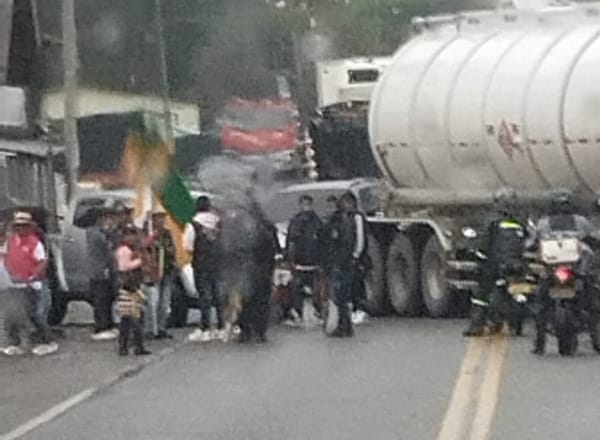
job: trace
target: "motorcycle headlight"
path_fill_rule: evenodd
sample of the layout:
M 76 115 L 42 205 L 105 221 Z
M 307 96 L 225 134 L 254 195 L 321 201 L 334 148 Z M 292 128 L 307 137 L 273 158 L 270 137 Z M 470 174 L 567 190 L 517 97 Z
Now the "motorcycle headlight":
M 476 230 L 470 227 L 466 227 L 462 228 L 462 236 L 468 239 L 473 239 L 477 238 L 478 235 Z

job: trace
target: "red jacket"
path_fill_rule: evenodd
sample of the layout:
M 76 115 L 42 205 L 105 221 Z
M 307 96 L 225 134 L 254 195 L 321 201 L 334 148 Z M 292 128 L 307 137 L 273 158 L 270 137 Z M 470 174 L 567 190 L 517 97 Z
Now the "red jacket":
M 32 276 L 36 273 L 40 263 L 35 257 L 35 251 L 37 246 L 41 242 L 37 233 L 33 232 L 25 235 L 11 234 L 8 239 L 7 244 L 7 253 L 5 263 L 7 271 L 13 280 L 19 282 L 26 282 L 30 281 Z

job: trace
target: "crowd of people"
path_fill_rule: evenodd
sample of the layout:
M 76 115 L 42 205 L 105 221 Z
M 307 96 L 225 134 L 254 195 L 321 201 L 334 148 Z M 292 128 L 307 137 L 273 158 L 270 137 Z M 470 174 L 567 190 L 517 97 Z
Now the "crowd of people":
M 365 303 L 364 277 L 370 266 L 366 228 L 366 219 L 359 210 L 356 196 L 351 192 L 347 192 L 338 199 L 334 196 L 330 196 L 327 201 L 327 214 L 322 220 L 313 209 L 313 199 L 308 195 L 301 196 L 299 202 L 300 212 L 290 221 L 286 241 L 285 257 L 293 270 L 293 283 L 292 294 L 284 309 L 284 317 L 289 324 L 298 324 L 304 320 L 304 302 L 308 295 L 312 297 L 314 308 L 319 318 L 324 318 L 325 300 L 329 299 L 336 306 L 338 321 L 329 335 L 336 337 L 348 337 L 353 335 L 353 323 L 362 322 L 366 316 Z M 323 295 L 318 289 L 327 289 L 329 295 Z
M 136 227 L 133 220 L 133 209 L 121 203 L 112 208 L 94 208 L 89 214 L 92 218 L 90 227 L 86 228 L 86 248 L 90 265 L 82 264 L 81 270 L 89 277 L 89 301 L 93 307 L 94 325 L 92 340 L 97 341 L 119 339 L 119 354 L 124 355 L 128 353 L 129 334 L 133 334 L 136 355 L 151 354 L 144 347 L 144 339 L 159 339 L 172 338 L 166 329 L 170 310 L 172 281 L 176 275 L 175 246 L 170 232 L 166 227 L 167 212 L 161 208 L 155 209 L 143 228 Z M 8 276 L 7 288 L 1 290 L 3 327 L 7 346 L 3 348 L 3 353 L 10 356 L 23 354 L 30 349 L 36 355 L 46 355 L 59 350 L 48 325 L 48 315 L 52 299 L 48 277 L 49 260 L 46 241 L 43 233 L 30 212 L 18 210 L 14 213 L 6 241 L 5 271 Z
M 89 277 L 89 301 L 93 308 L 94 326 L 92 337 L 94 341 L 117 340 L 118 355 L 127 356 L 131 344 L 135 354 L 140 356 L 149 354 L 144 341 L 173 338 L 168 329 L 172 290 L 176 277 L 183 276 L 177 261 L 175 242 L 166 224 L 167 212 L 161 207 L 155 208 L 141 228 L 135 225 L 133 207 L 120 202 L 110 208 L 93 208 L 86 236 L 89 267 L 82 267 Z M 321 219 L 313 209 L 313 199 L 307 195 L 300 197 L 300 212 L 290 221 L 285 249 L 281 249 L 273 226 L 272 233 L 276 258 L 286 260 L 293 269 L 293 287 L 290 300 L 283 302 L 283 321 L 297 323 L 303 319 L 304 304 L 308 297 L 312 297 L 316 312 L 322 319 L 327 308 L 326 297 L 317 293 L 316 285 L 328 286 L 329 298 L 338 310 L 339 322 L 328 335 L 336 337 L 353 336 L 352 311 L 362 313 L 364 296 L 362 277 L 368 268 L 366 224 L 364 217 L 358 210 L 356 197 L 349 191 L 338 200 L 332 196 L 328 201 L 328 213 Z M 1 290 L 3 327 L 6 343 L 3 353 L 10 356 L 23 354 L 30 350 L 37 355 L 46 355 L 57 351 L 59 347 L 47 322 L 52 296 L 48 281 L 49 258 L 45 237 L 29 211 L 18 210 L 14 213 L 7 237 L 5 271 L 10 279 L 9 287 Z M 225 317 L 228 299 L 221 290 L 219 277 L 223 268 L 221 233 L 222 219 L 208 197 L 202 196 L 197 199 L 197 212 L 192 221 L 186 225 L 183 237 L 183 248 L 189 254 L 201 317 L 198 328 L 187 337 L 192 341 L 226 340 Z M 269 307 L 262 307 L 259 313 L 270 314 Z

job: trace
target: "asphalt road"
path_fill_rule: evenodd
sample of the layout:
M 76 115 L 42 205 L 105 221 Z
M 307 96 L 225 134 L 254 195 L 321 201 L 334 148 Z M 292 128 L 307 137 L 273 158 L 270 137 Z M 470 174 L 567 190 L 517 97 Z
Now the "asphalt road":
M 138 373 L 107 388 L 22 437 L 29 439 L 61 439 L 164 439 L 333 440 L 358 439 L 431 440 L 596 439 L 600 431 L 600 422 L 597 409 L 600 403 L 600 357 L 591 354 L 588 341 L 581 342 L 581 355 L 571 359 L 562 359 L 551 353 L 556 350 L 549 344 L 549 355 L 540 360 L 529 354 L 530 339 L 487 338 L 471 341 L 459 337 L 463 322 L 390 319 L 360 327 L 354 340 L 329 340 L 318 331 L 273 329 L 269 344 L 262 345 L 182 344 L 173 352 L 151 362 Z M 11 395 L 31 396 L 0 408 L 0 428 L 7 433 L 25 422 L 19 414 L 37 415 L 41 409 L 26 410 L 28 402 L 36 403 L 35 390 L 44 389 L 40 381 L 28 380 L 43 372 L 54 371 L 47 393 L 56 393 L 62 383 L 69 389 L 54 399 L 39 398 L 49 405 L 62 400 L 65 394 L 78 392 L 71 379 L 77 370 L 88 371 L 79 391 L 94 381 L 95 367 L 89 366 L 100 359 L 102 375 L 137 359 L 118 360 L 111 348 L 82 341 L 78 342 L 79 352 L 69 357 L 70 370 L 52 368 L 52 359 L 20 359 L 22 371 L 14 377 Z M 0 389 L 5 389 L 7 373 L 7 360 L 0 363 Z

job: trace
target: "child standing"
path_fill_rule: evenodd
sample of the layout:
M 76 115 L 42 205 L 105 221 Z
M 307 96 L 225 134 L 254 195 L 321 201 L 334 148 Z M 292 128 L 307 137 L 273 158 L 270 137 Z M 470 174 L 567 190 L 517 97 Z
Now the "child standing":
M 117 299 L 117 308 L 121 317 L 119 333 L 119 356 L 126 356 L 129 352 L 129 339 L 132 334 L 135 350 L 135 355 L 140 356 L 152 354 L 144 346 L 142 322 L 142 308 L 145 297 L 140 289 L 142 278 L 142 259 L 135 250 L 138 231 L 134 225 L 127 225 L 123 228 L 121 241 L 115 252 L 119 276 L 119 293 Z

